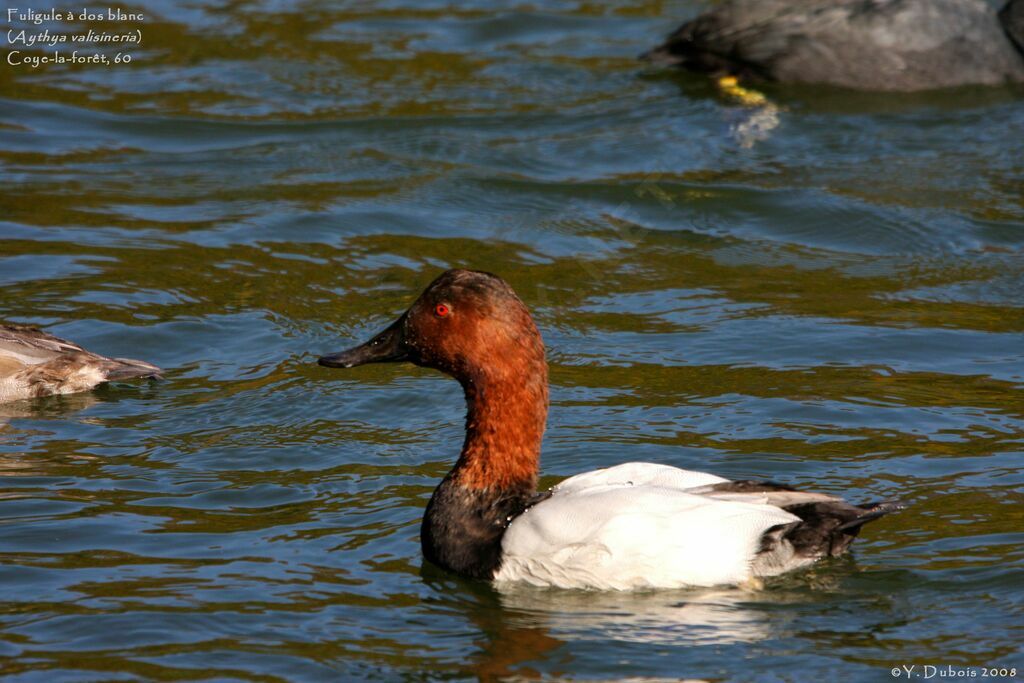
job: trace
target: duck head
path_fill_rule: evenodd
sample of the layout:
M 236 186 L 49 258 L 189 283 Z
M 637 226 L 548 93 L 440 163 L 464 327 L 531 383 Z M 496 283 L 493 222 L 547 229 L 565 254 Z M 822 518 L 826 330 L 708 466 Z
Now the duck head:
M 341 352 L 319 357 L 318 364 L 329 367 L 349 368 L 369 363 L 407 361 L 420 366 L 437 369 L 454 377 L 464 384 L 532 375 L 546 384 L 546 366 L 542 339 L 526 307 L 507 283 L 498 276 L 481 271 L 449 270 L 435 279 L 404 314 L 388 327 L 365 343 Z

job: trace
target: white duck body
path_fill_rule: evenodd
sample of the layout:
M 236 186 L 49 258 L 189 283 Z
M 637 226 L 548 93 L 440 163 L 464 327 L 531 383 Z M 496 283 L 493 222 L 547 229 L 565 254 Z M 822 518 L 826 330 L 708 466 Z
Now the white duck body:
M 0 323 L 0 403 L 55 394 L 69 394 L 88 390 L 103 382 L 142 376 L 158 377 L 161 369 L 146 362 L 123 358 L 113 359 L 90 352 L 75 343 L 54 336 L 31 326 Z
M 788 543 L 777 544 L 765 557 L 764 536 L 774 528 L 780 531 L 801 523 L 801 518 L 777 506 L 783 504 L 837 501 L 829 495 L 788 491 L 743 492 L 714 490 L 715 485 L 727 489 L 730 481 L 718 476 L 650 463 L 635 462 L 573 476 L 554 487 L 549 498 L 535 505 L 511 522 L 502 540 L 502 563 L 494 579 L 497 583 L 522 582 L 540 586 L 626 590 L 745 583 L 757 576 L 773 575 L 812 563 L 815 558 L 795 555 Z

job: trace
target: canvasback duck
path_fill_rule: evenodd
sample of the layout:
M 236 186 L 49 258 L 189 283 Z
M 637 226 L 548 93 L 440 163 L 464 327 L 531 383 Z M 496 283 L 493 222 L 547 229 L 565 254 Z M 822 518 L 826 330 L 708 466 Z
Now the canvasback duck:
M 0 403 L 55 394 L 68 394 L 90 390 L 99 384 L 107 381 L 139 377 L 158 377 L 162 371 L 157 366 L 138 360 L 105 357 L 91 352 L 74 343 L 49 334 L 32 326 L 16 324 L 0 324 Z
M 672 64 L 718 76 L 736 76 L 752 80 L 833 85 L 852 89 L 876 91 L 912 91 L 970 85 L 991 85 L 1024 81 L 1024 0 L 1009 0 L 998 14 L 986 0 L 726 0 L 678 28 L 660 46 L 641 56 L 655 63 Z
M 566 588 L 626 589 L 747 584 L 844 552 L 864 524 L 902 506 L 894 502 L 855 506 L 831 495 L 801 492 L 772 482 L 727 480 L 719 476 L 653 463 L 633 462 L 570 477 L 547 492 L 536 492 L 541 444 L 548 406 L 548 377 L 543 340 L 525 305 L 503 279 L 483 271 L 449 270 L 435 279 L 400 318 L 365 344 L 318 359 L 321 366 L 347 368 L 374 362 L 405 361 L 447 373 L 462 383 L 468 408 L 465 440 L 457 462 L 433 493 L 420 528 L 423 555 L 434 564 L 467 577 Z

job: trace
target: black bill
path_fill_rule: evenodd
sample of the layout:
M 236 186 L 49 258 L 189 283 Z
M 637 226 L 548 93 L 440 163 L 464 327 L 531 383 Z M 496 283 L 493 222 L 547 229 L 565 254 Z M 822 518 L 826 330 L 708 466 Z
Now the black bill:
M 404 342 L 404 329 L 405 315 L 390 326 L 367 342 L 363 344 L 338 353 L 327 355 L 319 358 L 318 363 L 323 366 L 332 367 L 349 368 L 370 363 L 404 361 L 409 357 Z

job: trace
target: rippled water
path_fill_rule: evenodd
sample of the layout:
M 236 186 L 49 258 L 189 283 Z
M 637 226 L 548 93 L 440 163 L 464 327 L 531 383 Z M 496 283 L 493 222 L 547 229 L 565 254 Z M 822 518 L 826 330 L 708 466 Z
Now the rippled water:
M 717 93 L 701 78 L 651 69 L 633 59 L 698 5 L 656 2 L 244 2 L 151 0 L 122 6 L 145 14 L 144 41 L 131 65 L 0 69 L 0 318 L 38 324 L 103 353 L 147 359 L 168 369 L 166 382 L 116 384 L 88 394 L 6 405 L 0 434 L 0 671 L 22 680 L 202 679 L 241 680 L 696 677 L 712 680 L 891 680 L 892 666 L 1024 667 L 1024 109 L 1021 89 L 971 89 L 911 96 L 875 96 L 809 89 L 771 89 L 779 125 L 750 139 L 742 132 L 756 113 Z M 422 507 L 461 445 L 462 399 L 457 384 L 435 373 L 397 364 L 331 372 L 312 361 L 364 338 L 392 319 L 439 270 L 458 265 L 505 276 L 533 310 L 548 345 L 553 387 L 542 482 L 625 460 L 649 460 L 736 477 L 768 478 L 865 500 L 902 498 L 913 506 L 870 526 L 853 555 L 774 582 L 765 590 L 611 594 L 522 589 L 502 594 L 422 566 L 417 537 Z

